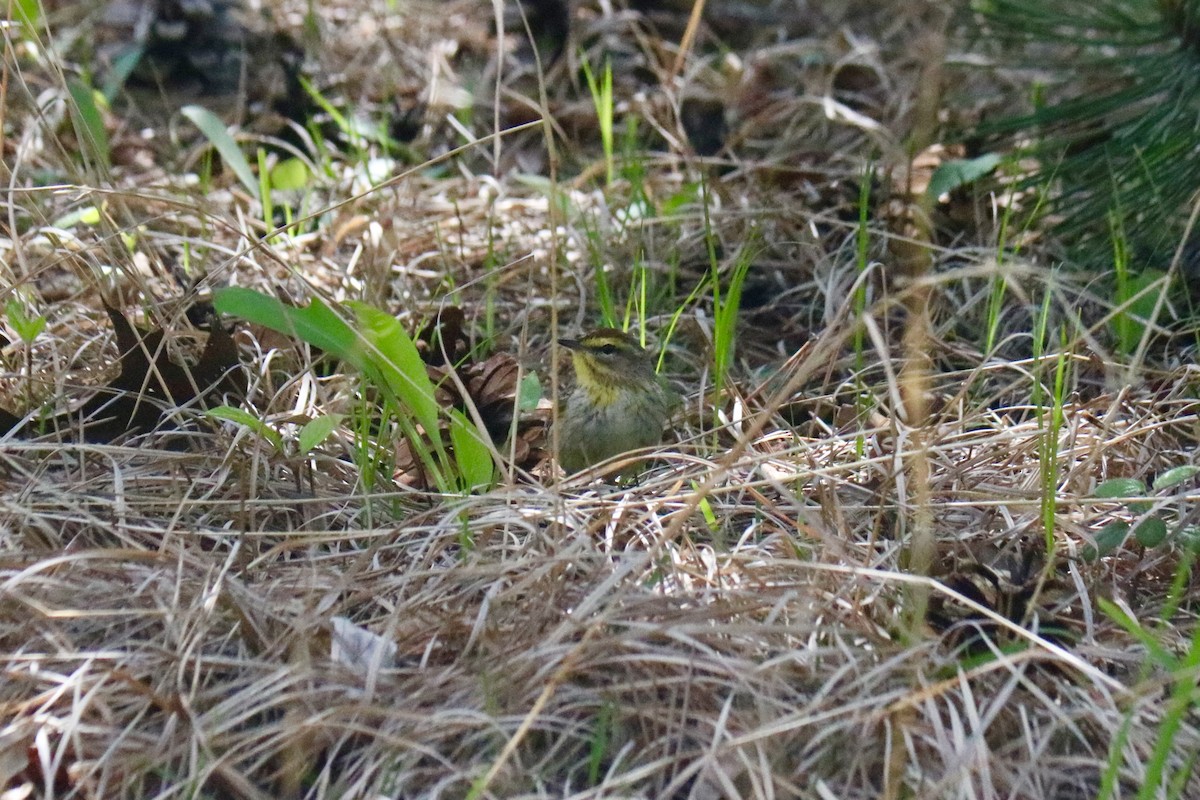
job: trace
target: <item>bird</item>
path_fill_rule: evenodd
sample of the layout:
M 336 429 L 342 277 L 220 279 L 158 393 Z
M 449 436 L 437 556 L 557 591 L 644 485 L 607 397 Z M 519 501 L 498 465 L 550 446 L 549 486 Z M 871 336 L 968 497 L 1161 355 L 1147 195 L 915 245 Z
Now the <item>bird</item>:
M 620 454 L 660 443 L 665 425 L 678 403 L 678 394 L 656 373 L 653 357 L 629 333 L 613 328 L 599 328 L 576 338 L 559 338 L 559 344 L 570 352 L 576 382 L 559 411 L 559 463 L 567 474 L 578 472 Z M 639 465 L 634 464 L 622 471 L 622 477 L 636 474 Z

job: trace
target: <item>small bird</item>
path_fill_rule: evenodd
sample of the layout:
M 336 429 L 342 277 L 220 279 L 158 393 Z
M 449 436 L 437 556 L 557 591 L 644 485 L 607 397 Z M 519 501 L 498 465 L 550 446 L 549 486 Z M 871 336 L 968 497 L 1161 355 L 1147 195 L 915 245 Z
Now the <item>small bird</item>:
M 559 461 L 566 473 L 573 473 L 617 455 L 661 442 L 664 426 L 678 402 L 678 396 L 655 371 L 653 358 L 631 335 L 616 329 L 602 328 L 590 332 L 577 339 L 560 339 L 559 344 L 571 351 L 576 383 L 559 412 Z

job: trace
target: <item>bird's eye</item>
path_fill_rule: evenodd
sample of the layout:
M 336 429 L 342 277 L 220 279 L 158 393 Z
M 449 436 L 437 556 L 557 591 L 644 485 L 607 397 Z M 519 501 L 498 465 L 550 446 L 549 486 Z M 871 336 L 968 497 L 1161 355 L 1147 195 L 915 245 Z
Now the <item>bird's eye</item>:
M 616 354 L 617 350 L 616 346 L 610 343 L 607 343 L 599 347 L 599 352 L 604 355 L 611 355 Z

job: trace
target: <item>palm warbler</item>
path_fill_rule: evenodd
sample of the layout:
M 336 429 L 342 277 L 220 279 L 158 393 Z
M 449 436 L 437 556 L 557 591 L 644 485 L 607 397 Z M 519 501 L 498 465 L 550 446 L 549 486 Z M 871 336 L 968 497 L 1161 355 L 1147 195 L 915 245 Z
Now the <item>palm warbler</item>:
M 663 428 L 678 399 L 674 391 L 656 374 L 651 354 L 645 351 L 632 336 L 616 329 L 602 328 L 588 333 L 578 339 L 560 339 L 559 344 L 571 351 L 576 382 L 559 415 L 560 465 L 570 474 L 624 452 L 654 445 L 661 441 Z

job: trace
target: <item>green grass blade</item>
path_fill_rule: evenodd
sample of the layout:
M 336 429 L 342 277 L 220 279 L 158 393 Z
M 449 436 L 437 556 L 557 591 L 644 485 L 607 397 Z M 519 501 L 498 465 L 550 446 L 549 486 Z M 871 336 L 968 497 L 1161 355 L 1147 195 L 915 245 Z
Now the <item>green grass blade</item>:
M 279 432 L 271 428 L 262 420 L 243 409 L 230 406 L 223 405 L 205 411 L 205 415 L 212 418 L 232 422 L 251 430 L 262 438 L 270 442 L 273 447 L 278 450 L 282 449 L 282 437 Z

